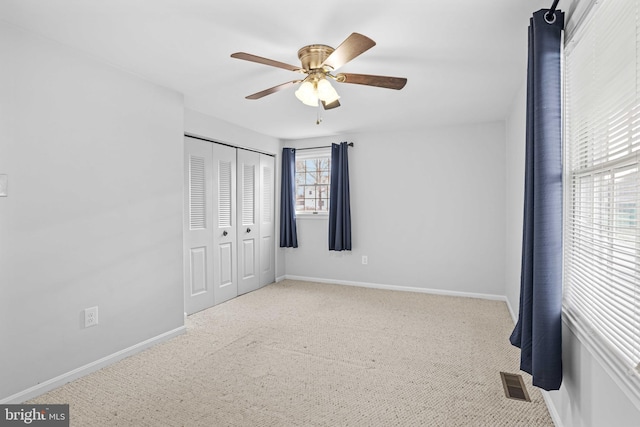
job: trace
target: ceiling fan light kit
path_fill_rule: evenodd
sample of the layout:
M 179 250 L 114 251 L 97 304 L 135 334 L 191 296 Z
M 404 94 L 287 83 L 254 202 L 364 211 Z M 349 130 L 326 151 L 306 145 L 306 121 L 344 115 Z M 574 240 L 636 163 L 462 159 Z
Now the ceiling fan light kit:
M 331 74 L 332 72 L 374 46 L 375 42 L 369 38 L 358 33 L 352 33 L 338 48 L 334 49 L 330 46 L 316 44 L 306 46 L 298 50 L 298 57 L 301 63 L 301 68 L 292 65 L 243 52 L 236 52 L 230 57 L 285 69 L 308 75 L 302 80 L 296 80 L 278 85 L 245 97 L 249 99 L 259 99 L 265 96 L 287 88 L 296 84 L 301 84 L 295 92 L 295 96 L 306 105 L 317 107 L 320 102 L 324 109 L 331 109 L 340 106 L 338 93 L 330 83 L 329 78 L 339 83 L 358 84 L 400 90 L 406 85 L 407 78 L 347 73 Z
M 309 81 L 304 81 L 296 91 L 295 95 L 303 104 L 308 105 L 314 107 L 318 107 L 318 98 L 316 93 L 317 89 L 313 86 L 315 85 Z
M 326 78 L 325 76 L 314 74 L 307 77 L 301 84 L 295 94 L 298 99 L 306 105 L 314 107 L 318 107 L 318 102 L 321 101 L 325 104 L 331 104 L 337 101 L 340 97 L 337 92 Z
M 316 85 L 317 87 L 318 98 L 326 103 L 332 103 L 338 100 L 340 97 L 335 89 L 329 82 L 326 78 L 325 78 L 318 81 Z

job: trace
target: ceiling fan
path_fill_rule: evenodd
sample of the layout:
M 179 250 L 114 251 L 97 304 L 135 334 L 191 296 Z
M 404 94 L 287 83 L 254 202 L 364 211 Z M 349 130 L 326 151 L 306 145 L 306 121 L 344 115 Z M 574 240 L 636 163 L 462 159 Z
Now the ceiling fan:
M 242 52 L 233 53 L 230 57 L 276 67 L 305 74 L 305 78 L 284 83 L 250 95 L 245 98 L 254 100 L 290 87 L 300 83 L 300 86 L 295 93 L 296 97 L 306 105 L 318 106 L 319 101 L 325 110 L 340 106 L 338 94 L 328 81 L 330 79 L 340 83 L 349 83 L 400 90 L 405 86 L 408 79 L 404 78 L 361 74 L 345 73 L 331 74 L 337 69 L 374 46 L 375 42 L 369 38 L 359 33 L 352 33 L 335 49 L 326 45 L 315 44 L 302 47 L 298 52 L 298 57 L 302 63 L 300 67 Z

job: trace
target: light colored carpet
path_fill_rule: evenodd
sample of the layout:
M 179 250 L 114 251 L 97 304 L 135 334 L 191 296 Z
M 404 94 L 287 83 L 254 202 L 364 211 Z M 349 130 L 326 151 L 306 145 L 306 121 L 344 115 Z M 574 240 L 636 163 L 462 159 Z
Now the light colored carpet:
M 529 375 L 524 378 L 533 402 L 520 402 L 505 398 L 499 371 L 518 373 L 518 351 L 507 342 L 513 325 L 504 302 L 284 280 L 191 316 L 187 320 L 187 333 L 66 385 L 34 399 L 30 403 L 70 403 L 71 426 L 509 426 L 553 426 L 539 390 L 531 387 Z

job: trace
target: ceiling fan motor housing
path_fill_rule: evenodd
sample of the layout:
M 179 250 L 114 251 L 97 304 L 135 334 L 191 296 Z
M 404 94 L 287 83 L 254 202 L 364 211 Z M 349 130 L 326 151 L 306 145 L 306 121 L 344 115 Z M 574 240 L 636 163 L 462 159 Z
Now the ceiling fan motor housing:
M 298 58 L 300 59 L 303 69 L 308 70 L 318 69 L 322 67 L 323 64 L 326 59 L 335 49 L 331 47 L 326 45 L 310 45 L 299 49 L 298 54 Z

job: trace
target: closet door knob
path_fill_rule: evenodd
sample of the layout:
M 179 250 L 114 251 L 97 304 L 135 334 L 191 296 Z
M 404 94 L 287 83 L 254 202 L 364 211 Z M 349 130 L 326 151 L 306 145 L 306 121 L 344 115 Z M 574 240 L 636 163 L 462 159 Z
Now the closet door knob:
M 228 233 L 225 229 L 222 234 L 223 236 L 227 236 L 228 234 Z
M 246 232 L 249 233 L 251 232 L 251 229 L 249 228 L 247 228 Z

